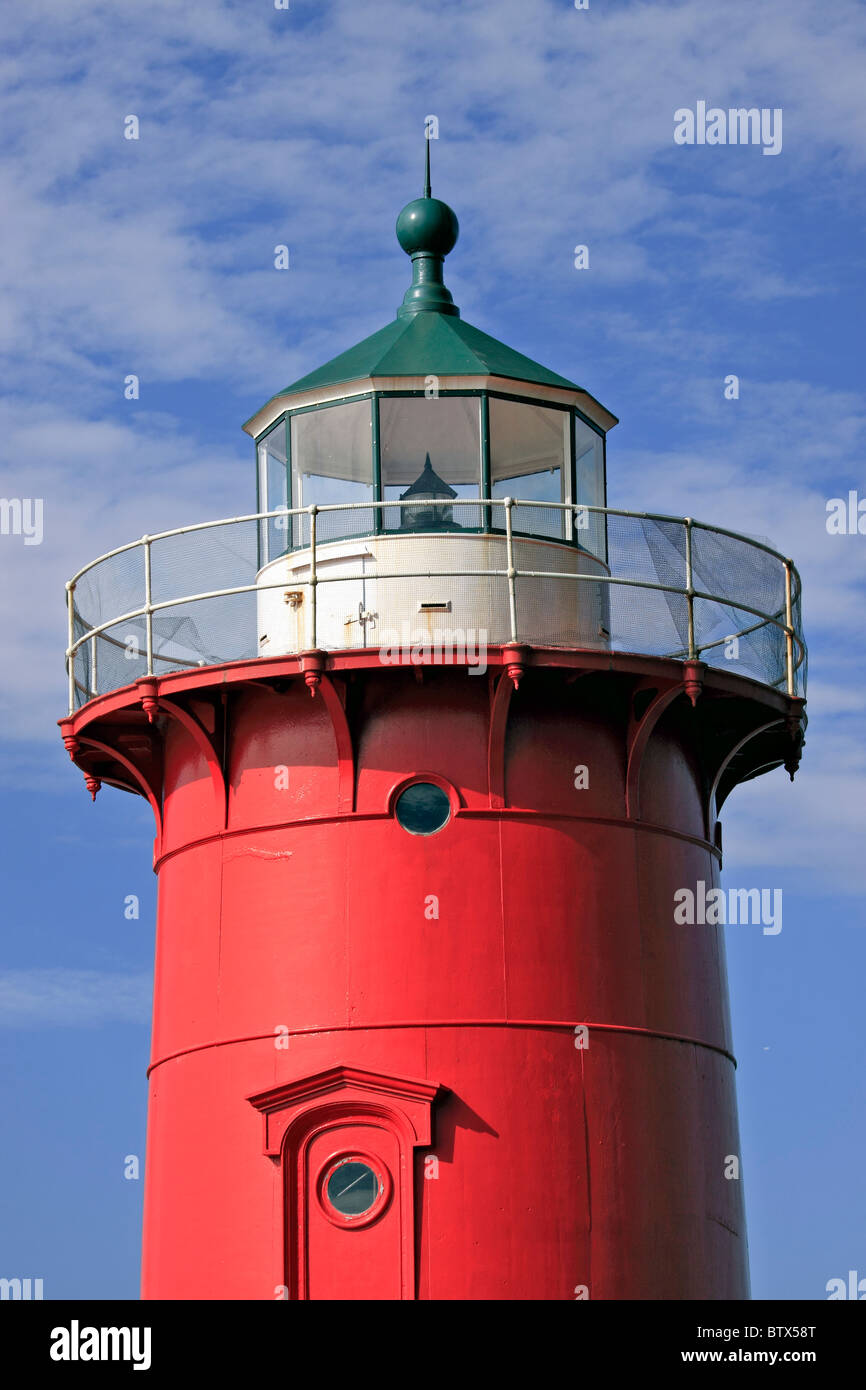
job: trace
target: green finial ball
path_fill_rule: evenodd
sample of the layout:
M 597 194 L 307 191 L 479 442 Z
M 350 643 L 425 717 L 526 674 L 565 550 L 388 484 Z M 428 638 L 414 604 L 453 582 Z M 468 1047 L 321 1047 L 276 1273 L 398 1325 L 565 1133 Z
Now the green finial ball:
M 452 209 L 440 199 L 424 197 L 414 200 L 406 205 L 399 215 L 396 225 L 397 239 L 407 256 L 423 252 L 444 257 L 453 249 L 459 234 L 458 220 Z

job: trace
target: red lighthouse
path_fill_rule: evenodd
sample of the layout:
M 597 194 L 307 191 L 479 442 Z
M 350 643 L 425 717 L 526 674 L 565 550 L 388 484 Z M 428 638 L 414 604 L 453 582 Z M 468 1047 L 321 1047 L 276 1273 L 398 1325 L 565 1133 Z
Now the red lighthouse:
M 143 1297 L 174 1299 L 735 1299 L 749 1296 L 733 1061 L 720 913 L 721 805 L 737 783 L 799 759 L 805 720 L 799 577 L 791 562 L 768 547 L 698 521 L 606 508 L 605 437 L 617 420 L 591 394 L 463 321 L 443 281 L 443 260 L 457 240 L 457 217 L 428 188 L 398 218 L 397 237 L 412 261 L 414 279 L 393 322 L 269 400 L 245 426 L 256 445 L 258 503 L 249 515 L 145 537 L 90 564 L 70 582 L 66 744 L 94 796 L 103 782 L 146 796 L 154 811 L 159 892 L 144 1221 Z

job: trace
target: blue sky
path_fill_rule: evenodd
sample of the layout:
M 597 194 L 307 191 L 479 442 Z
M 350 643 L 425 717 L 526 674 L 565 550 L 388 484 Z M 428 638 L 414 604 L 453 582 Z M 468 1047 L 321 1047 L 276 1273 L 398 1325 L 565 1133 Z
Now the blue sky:
M 282 12 L 269 0 L 152 0 L 146 5 L 31 0 L 0 19 L 0 201 L 5 209 L 0 287 L 0 496 L 44 498 L 43 544 L 0 535 L 0 784 L 2 828 L 0 1275 L 44 1278 L 46 1297 L 136 1297 L 142 1182 L 123 1179 L 124 1156 L 143 1155 L 154 906 L 151 814 L 143 802 L 106 788 L 93 806 L 56 733 L 64 707 L 64 579 L 98 553 L 147 532 L 254 509 L 253 448 L 239 425 L 274 392 L 391 319 L 410 277 L 392 230 L 398 210 L 421 191 L 424 116 L 438 115 L 432 183 L 462 222 L 445 278 L 466 319 L 584 386 L 621 417 L 607 447 L 610 504 L 687 514 L 767 538 L 795 559 L 803 575 L 810 668 L 808 747 L 793 787 L 781 771 L 737 790 L 724 810 L 725 885 L 782 887 L 785 927 L 777 937 L 741 925 L 727 931 L 753 1287 L 756 1297 L 822 1299 L 827 1280 L 866 1266 L 860 1155 L 866 1144 L 861 983 L 866 967 L 863 896 L 866 535 L 828 536 L 826 501 L 866 487 L 862 353 L 866 7 L 856 2 L 619 3 L 509 0 L 411 5 L 402 0 L 295 0 Z M 783 149 L 770 158 L 755 146 L 676 146 L 673 112 L 698 103 L 783 109 Z M 291 270 L 273 269 L 274 245 L 290 246 Z M 140 400 L 123 399 L 127 374 L 141 377 Z M 140 140 L 122 138 L 126 115 L 140 117 Z M 575 244 L 590 246 L 589 269 L 573 268 Z M 740 399 L 724 399 L 724 377 L 740 376 Z M 124 918 L 126 895 L 140 896 L 140 919 Z

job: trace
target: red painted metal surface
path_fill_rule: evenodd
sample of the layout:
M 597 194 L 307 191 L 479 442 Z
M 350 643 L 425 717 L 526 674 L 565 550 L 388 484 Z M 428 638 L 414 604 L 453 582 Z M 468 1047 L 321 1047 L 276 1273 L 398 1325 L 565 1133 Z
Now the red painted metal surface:
M 750 767 L 783 761 L 792 740 L 787 697 L 725 672 L 708 672 L 693 706 L 678 663 L 524 651 L 516 690 L 514 650 L 491 653 L 489 681 L 453 668 L 383 668 L 374 654 L 194 671 L 95 701 L 62 725 L 85 775 L 147 792 L 162 817 L 155 848 L 159 899 L 145 1201 L 143 1293 L 146 1298 L 733 1299 L 749 1296 L 741 1184 L 725 1177 L 727 1158 L 740 1152 L 721 929 L 674 924 L 674 892 L 719 879 L 713 784 L 720 799 Z M 321 1182 L 338 1156 L 367 1155 L 388 1190 L 370 1221 L 340 1224 L 322 1203 Z M 417 775 L 448 787 L 454 813 L 443 831 L 428 837 L 407 834 L 392 814 L 395 791 Z M 738 774 L 716 775 L 736 746 Z M 576 766 L 587 767 L 589 787 L 576 787 Z

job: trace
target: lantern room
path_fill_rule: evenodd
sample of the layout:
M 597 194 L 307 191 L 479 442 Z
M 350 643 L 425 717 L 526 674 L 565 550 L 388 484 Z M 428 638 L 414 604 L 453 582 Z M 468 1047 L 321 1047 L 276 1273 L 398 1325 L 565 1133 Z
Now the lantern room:
M 490 642 L 506 638 L 508 594 L 502 579 L 510 567 L 547 574 L 607 575 L 605 508 L 605 435 L 617 419 L 583 389 L 463 321 L 443 280 L 444 257 L 457 241 L 458 220 L 448 205 L 430 195 L 428 178 L 425 195 L 404 207 L 397 221 L 397 239 L 412 261 L 413 279 L 393 322 L 274 397 L 244 427 L 256 441 L 259 526 L 259 655 L 275 655 L 316 645 L 330 649 L 381 643 L 383 631 L 422 624 L 425 631 L 485 628 Z M 559 585 L 554 595 L 541 577 L 536 583 L 539 638 L 605 645 L 607 588 L 584 583 L 576 607 L 568 585 Z M 318 590 L 314 644 L 311 624 L 312 580 Z
M 448 388 L 443 380 L 412 390 L 366 391 L 338 401 L 326 399 L 287 410 L 258 439 L 258 511 L 278 513 L 262 525 L 259 551 L 262 564 L 308 542 L 303 524 L 291 525 L 282 512 L 337 505 L 347 508 L 323 530 L 321 539 L 337 540 L 347 535 L 431 531 L 487 532 L 504 529 L 501 515 L 481 500 L 512 498 L 550 505 L 518 512 L 514 519 L 514 532 L 575 544 L 604 559 L 603 530 L 584 509 L 605 506 L 605 431 L 556 397 L 560 392 L 520 396 L 508 389 L 493 390 L 484 377 L 485 386 Z M 412 501 L 412 507 L 370 505 Z M 440 505 L 421 508 L 424 499 Z

